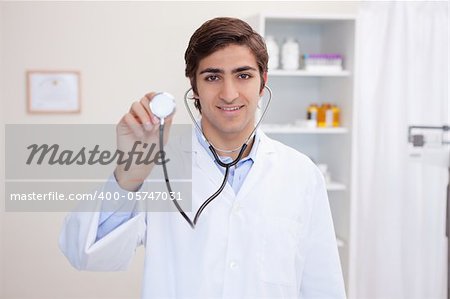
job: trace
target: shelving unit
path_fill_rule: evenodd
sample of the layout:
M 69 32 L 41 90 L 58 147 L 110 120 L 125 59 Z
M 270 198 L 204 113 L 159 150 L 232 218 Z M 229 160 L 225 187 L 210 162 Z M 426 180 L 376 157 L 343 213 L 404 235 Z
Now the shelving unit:
M 346 186 L 343 184 L 336 182 L 331 182 L 326 184 L 328 185 L 326 186 L 328 191 L 342 191 L 346 190 Z
M 302 127 L 291 124 L 266 124 L 261 126 L 262 130 L 266 133 L 273 134 L 327 134 L 344 134 L 348 133 L 348 129 L 343 127 L 331 128 L 310 128 Z
M 338 53 L 343 55 L 343 70 L 334 72 L 326 71 L 311 71 L 301 70 L 287 71 L 279 69 L 269 70 L 269 77 L 268 84 L 273 92 L 272 102 L 262 126 L 263 131 L 271 136 L 309 156 L 314 162 L 327 164 L 331 174 L 332 183 L 326 184 L 336 232 L 339 251 L 347 289 L 351 284 L 349 272 L 350 265 L 352 184 L 351 180 L 352 158 L 351 160 L 354 93 L 354 56 L 356 20 L 354 16 L 348 15 L 313 15 L 279 14 L 270 13 L 257 15 L 247 21 L 264 37 L 269 35 L 273 36 L 280 46 L 280 54 L 282 43 L 289 37 L 295 38 L 300 46 L 300 53 Z M 336 103 L 341 109 L 341 127 L 335 128 L 308 128 L 297 125 L 306 118 L 307 107 L 312 103 L 319 104 L 323 102 Z
M 292 71 L 280 70 L 276 69 L 278 70 L 272 70 L 269 72 L 269 76 L 297 76 L 302 77 L 300 76 L 311 77 L 347 77 L 351 75 L 350 71 L 345 70 L 337 72 L 315 71 L 298 70 Z

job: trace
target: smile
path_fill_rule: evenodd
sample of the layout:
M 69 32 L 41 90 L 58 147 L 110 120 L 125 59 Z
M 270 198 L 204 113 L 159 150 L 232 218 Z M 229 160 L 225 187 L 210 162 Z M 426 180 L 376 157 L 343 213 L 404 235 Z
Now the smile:
M 234 106 L 232 107 L 217 107 L 220 109 L 226 111 L 235 111 L 239 110 L 243 107 L 245 106 Z

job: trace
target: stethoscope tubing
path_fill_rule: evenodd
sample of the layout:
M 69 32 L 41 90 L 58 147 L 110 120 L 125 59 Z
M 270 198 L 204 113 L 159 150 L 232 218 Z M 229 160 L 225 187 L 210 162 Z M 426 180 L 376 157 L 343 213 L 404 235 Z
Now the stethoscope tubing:
M 173 194 L 168 175 L 167 167 L 165 161 L 165 155 L 163 143 L 164 128 L 164 124 L 162 124 L 159 131 L 160 153 L 162 155 L 164 178 L 165 176 L 165 182 L 171 198 L 177 209 L 193 230 L 194 229 L 199 219 L 201 214 L 207 206 L 209 204 L 222 192 L 225 187 L 229 174 L 229 169 L 238 163 L 247 147 L 247 143 L 242 146 L 237 158 L 231 162 L 227 163 L 223 163 L 218 156 L 214 148 L 210 145 L 210 149 L 219 165 L 225 168 L 225 173 L 224 178 L 221 185 L 219 189 L 207 199 L 202 204 L 197 211 L 193 221 L 189 217 L 184 211 L 179 204 L 175 198 Z

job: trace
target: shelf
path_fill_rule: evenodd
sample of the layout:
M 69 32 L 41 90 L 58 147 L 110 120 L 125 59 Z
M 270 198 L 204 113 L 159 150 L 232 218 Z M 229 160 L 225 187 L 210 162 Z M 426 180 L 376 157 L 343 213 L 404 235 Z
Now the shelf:
M 289 76 L 294 77 L 347 77 L 351 75 L 350 71 L 343 70 L 343 71 L 317 71 L 295 70 L 291 71 L 281 70 L 272 70 L 267 74 L 270 76 L 285 77 Z
M 335 15 L 321 14 L 314 15 L 291 13 L 278 13 L 268 12 L 251 19 L 262 36 L 273 36 L 278 42 L 281 50 L 283 41 L 290 37 L 299 41 L 301 53 L 339 53 L 344 59 L 342 67 L 308 64 L 300 62 L 301 69 L 292 70 L 270 69 L 268 73 L 272 88 L 279 98 L 284 100 L 283 104 L 276 107 L 268 113 L 266 120 L 261 126 L 261 130 L 270 136 L 319 161 L 328 164 L 333 180 L 327 183 L 325 187 L 330 198 L 329 202 L 336 234 L 336 244 L 339 250 L 345 283 L 348 289 L 354 283 L 348 274 L 355 269 L 350 269 L 352 254 L 352 230 L 354 209 L 351 208 L 354 200 L 353 193 L 352 171 L 355 167 L 352 150 L 354 146 L 353 130 L 354 104 L 356 70 L 355 49 L 356 16 L 344 14 Z M 309 126 L 314 123 L 303 120 L 308 105 L 313 101 L 320 102 L 324 101 L 337 102 L 342 107 L 341 122 L 342 127 L 333 127 L 319 128 Z
M 346 190 L 346 186 L 343 184 L 335 182 L 331 182 L 326 184 L 326 187 L 328 191 L 341 191 Z
M 344 134 L 348 133 L 348 129 L 343 127 L 329 128 L 310 128 L 302 127 L 291 125 L 265 124 L 267 125 L 261 125 L 261 129 L 266 133 L 285 134 Z
M 320 24 L 336 21 L 353 21 L 357 18 L 355 14 L 329 14 L 331 13 L 323 14 L 314 14 L 296 13 L 298 12 L 292 13 L 288 13 L 282 12 L 284 13 L 272 12 L 266 12 L 261 14 L 261 18 L 267 21 L 274 20 L 286 21 L 307 23 L 310 22 L 320 22 Z

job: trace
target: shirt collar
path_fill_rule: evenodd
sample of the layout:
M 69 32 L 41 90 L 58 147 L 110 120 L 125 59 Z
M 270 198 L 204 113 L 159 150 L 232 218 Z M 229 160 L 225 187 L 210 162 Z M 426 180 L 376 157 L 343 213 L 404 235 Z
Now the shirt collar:
M 260 135 L 260 131 L 256 130 L 254 137 L 254 140 L 253 145 L 249 154 L 249 155 L 244 158 L 240 160 L 236 166 L 237 166 L 243 163 L 248 160 L 255 162 L 256 155 L 258 146 L 259 146 L 261 136 Z M 213 160 L 214 160 L 214 157 L 212 153 L 209 148 L 209 144 L 205 141 L 201 133 L 196 129 L 195 128 L 195 133 L 199 142 Z M 222 162 L 227 163 L 231 162 L 232 161 L 230 157 L 225 157 L 219 156 Z M 201 128 L 201 123 L 199 123 L 199 127 Z

